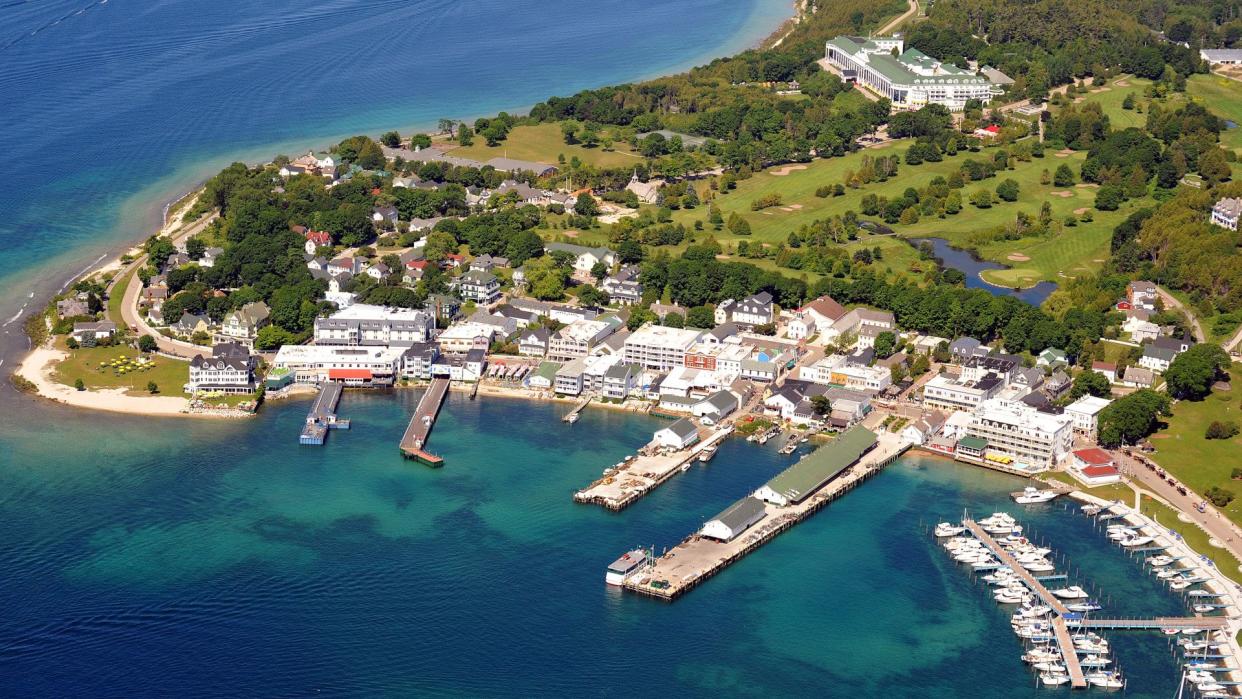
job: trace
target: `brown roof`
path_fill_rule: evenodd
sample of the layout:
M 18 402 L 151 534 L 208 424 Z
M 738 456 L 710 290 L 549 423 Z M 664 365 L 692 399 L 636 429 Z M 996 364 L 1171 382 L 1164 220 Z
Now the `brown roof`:
M 814 310 L 819 314 L 834 321 L 845 315 L 846 311 L 842 306 L 830 297 L 826 296 L 822 296 L 807 304 L 801 311 Z

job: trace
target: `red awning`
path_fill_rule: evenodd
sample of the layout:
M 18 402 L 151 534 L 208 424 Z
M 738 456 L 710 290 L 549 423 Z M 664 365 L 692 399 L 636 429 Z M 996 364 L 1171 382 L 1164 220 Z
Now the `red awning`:
M 328 379 L 333 380 L 371 380 L 373 377 L 372 371 L 368 369 L 349 369 L 341 368 L 339 369 L 329 369 Z

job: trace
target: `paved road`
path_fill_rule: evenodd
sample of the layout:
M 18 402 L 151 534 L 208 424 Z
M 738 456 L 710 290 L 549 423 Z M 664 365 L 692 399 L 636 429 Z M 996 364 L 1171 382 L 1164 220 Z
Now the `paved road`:
M 1242 529 L 1233 523 L 1208 502 L 1204 513 L 1199 513 L 1195 506 L 1204 499 L 1187 487 L 1187 495 L 1181 495 L 1174 486 L 1149 469 L 1133 457 L 1120 453 L 1115 453 L 1119 467 L 1144 488 L 1153 492 L 1171 504 L 1194 522 L 1206 530 L 1212 537 L 1225 544 L 1226 548 L 1242 561 Z M 1237 571 L 1227 571 L 1231 574 Z
M 1195 340 L 1201 343 L 1206 341 L 1206 335 L 1198 319 L 1194 312 L 1171 294 L 1161 287 L 1157 286 L 1157 291 L 1163 302 L 1165 308 L 1176 308 L 1186 315 L 1191 324 L 1191 329 Z
M 210 348 L 205 347 L 167 337 L 148 325 L 138 310 L 138 304 L 142 288 L 141 282 L 130 282 L 121 303 L 122 317 L 126 326 L 137 329 L 137 334 L 147 334 L 155 338 L 159 350 L 164 353 L 188 359 L 210 352 Z M 201 232 L 217 216 L 213 213 L 172 236 L 171 240 L 175 243 Z M 148 257 L 144 254 L 132 262 L 130 266 L 117 275 L 116 279 L 145 264 Z
M 919 8 L 917 0 L 907 0 L 908 4 L 908 10 L 877 30 L 876 35 L 881 36 L 890 34 L 917 12 Z

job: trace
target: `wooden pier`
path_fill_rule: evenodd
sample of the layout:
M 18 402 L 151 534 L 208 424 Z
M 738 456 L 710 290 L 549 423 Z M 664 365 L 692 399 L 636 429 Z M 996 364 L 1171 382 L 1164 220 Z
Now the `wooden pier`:
M 399 446 L 404 456 L 414 459 L 433 467 L 443 466 L 443 458 L 426 451 L 426 444 L 450 385 L 449 378 L 438 377 L 433 379 L 429 387 L 423 395 L 405 431 Z
M 695 459 L 707 448 L 716 444 L 733 431 L 731 426 L 712 431 L 700 441 L 685 449 L 666 453 L 657 452 L 638 456 L 623 464 L 607 470 L 604 476 L 585 488 L 576 492 L 573 499 L 578 503 L 599 505 L 613 511 L 619 511 L 629 506 L 677 474 L 682 468 Z
M 1086 688 L 1088 685 L 1069 631 L 1066 617 L 1076 618 L 1061 600 L 1054 595 L 1033 575 L 1022 565 L 973 519 L 964 517 L 962 524 L 1000 560 L 1002 565 L 1008 566 L 1046 605 L 1052 608 L 1055 613 L 1052 623 L 1055 636 L 1073 688 Z
M 1103 619 L 1085 618 L 1077 620 L 1068 620 L 1067 625 L 1077 628 L 1132 630 L 1177 629 L 1181 630 L 1190 629 L 1205 631 L 1213 631 L 1227 629 L 1229 618 L 1222 616 L 1202 617 L 1158 617 L 1143 619 Z
M 303 445 L 320 445 L 324 444 L 329 429 L 350 429 L 350 421 L 346 419 L 341 419 L 335 414 L 343 391 L 343 385 L 337 381 L 327 381 L 321 385 L 320 389 L 308 413 L 299 437 L 299 443 Z
M 578 415 L 590 402 L 593 399 L 589 396 L 579 402 L 567 413 L 562 418 L 562 422 L 572 423 L 576 421 Z
M 659 558 L 645 571 L 627 580 L 624 590 L 667 601 L 673 601 L 698 586 L 730 565 L 773 539 L 861 484 L 901 455 L 909 446 L 898 441 L 897 436 L 885 433 L 877 446 L 818 490 L 799 502 L 783 506 L 766 503 L 764 516 L 755 525 L 732 540 L 725 542 L 703 537 L 696 532 Z

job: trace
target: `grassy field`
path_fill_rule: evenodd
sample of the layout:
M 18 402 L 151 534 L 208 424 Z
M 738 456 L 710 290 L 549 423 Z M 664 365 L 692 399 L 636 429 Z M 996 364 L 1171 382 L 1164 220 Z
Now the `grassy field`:
M 1242 467 L 1242 435 L 1226 440 L 1208 440 L 1204 438 L 1205 428 L 1214 420 L 1231 420 L 1242 424 L 1242 369 L 1235 365 L 1230 372 L 1234 390 L 1214 393 L 1201 402 L 1180 401 L 1173 408 L 1173 416 L 1169 419 L 1167 428 L 1153 436 L 1151 441 L 1157 450 L 1152 459 L 1198 493 L 1202 493 L 1210 487 L 1217 486 L 1232 490 L 1242 497 L 1242 484 L 1231 481 L 1232 469 Z M 1235 522 L 1242 523 L 1242 498 L 1238 498 L 1222 510 Z
M 1142 513 L 1152 518 L 1161 525 L 1177 532 L 1189 546 L 1198 553 L 1208 556 L 1217 568 L 1234 580 L 1239 580 L 1239 561 L 1227 550 L 1215 547 L 1210 544 L 1210 536 L 1202 529 L 1192 523 L 1183 522 L 1178 517 L 1178 513 L 1171 507 L 1155 500 L 1147 495 L 1142 495 L 1140 504 Z
M 1117 129 L 1133 127 L 1144 128 L 1146 123 L 1146 111 L 1122 109 L 1122 104 L 1127 94 L 1133 94 L 1138 105 L 1145 105 L 1147 99 L 1143 94 L 1152 81 L 1131 76 L 1121 76 L 1110 81 L 1104 86 L 1091 89 L 1090 93 L 1075 100 L 1079 104 L 1088 102 L 1099 103 L 1110 118 L 1110 124 Z
M 128 393 L 139 395 L 149 395 L 147 388 L 148 382 L 154 381 L 164 395 L 182 395 L 184 385 L 188 379 L 188 363 L 159 356 L 146 356 L 129 347 L 98 347 L 67 350 L 63 338 L 57 340 L 57 347 L 68 352 L 69 356 L 55 367 L 53 376 L 57 382 L 73 387 L 77 379 L 81 379 L 87 389 L 108 388 L 126 388 Z M 123 372 L 111 366 L 105 368 L 100 366 L 122 359 L 135 360 L 142 356 L 152 361 L 146 367 Z
M 137 266 L 132 270 L 125 273 L 123 278 L 119 279 L 111 292 L 107 302 L 107 318 L 113 321 L 121 328 L 128 327 L 123 319 L 121 309 L 123 299 L 129 284 L 133 282 L 137 271 Z
M 559 123 L 517 126 L 510 132 L 506 140 L 494 147 L 487 146 L 481 138 L 475 137 L 473 145 L 450 150 L 451 155 L 485 161 L 495 156 L 557 164 L 559 155 L 564 155 L 566 162 L 576 156 L 584 163 L 599 167 L 628 167 L 643 163 L 643 158 L 631 150 L 628 144 L 620 141 L 614 143 L 615 151 L 605 151 L 602 147 L 588 148 L 582 146 L 565 144 Z
M 1035 218 L 1043 201 L 1049 201 L 1055 222 L 1093 206 L 1094 187 L 1059 188 L 1040 183 L 1042 171 L 1066 162 L 1077 171 L 1086 153 L 1074 153 L 1061 157 L 1051 153 L 1046 157 L 1015 164 L 1013 169 L 981 182 L 969 183 L 962 191 L 964 199 L 981 187 L 992 191 L 1003 179 L 1012 178 L 1020 184 L 1019 201 L 980 209 L 967 204 L 961 213 L 941 219 L 926 216 L 914 225 L 894 225 L 898 235 L 909 237 L 938 236 L 956 245 L 977 248 L 981 256 L 1013 267 L 988 274 L 988 281 L 1011 286 L 1028 286 L 1040 280 L 1056 281 L 1097 270 L 1107 256 L 1112 227 L 1148 199 L 1131 201 L 1115 212 L 1093 212 L 1094 221 L 1066 228 L 1058 234 L 1025 238 L 1013 241 L 992 241 L 987 233 L 1014 220 L 1018 211 L 1024 211 Z M 993 149 L 946 158 L 943 162 L 901 167 L 898 176 L 885 183 L 873 183 L 839 197 L 818 198 L 813 194 L 818 187 L 840 183 L 848 171 L 859 169 L 863 156 L 903 154 L 910 142 L 900 141 L 879 148 L 831 159 L 767 170 L 738 183 L 736 190 L 714 200 L 726 218 L 736 212 L 751 224 L 750 242 L 780 243 L 786 240 L 789 233 L 818 219 L 860 210 L 860 199 L 870 193 L 897 199 L 907 187 L 923 188 L 937 175 L 946 176 L 968 158 L 991 158 Z M 750 210 L 751 202 L 767 194 L 781 194 L 782 205 L 755 212 Z M 705 206 L 691 211 L 674 212 L 674 219 L 688 225 L 707 216 Z M 723 230 L 715 235 L 723 242 L 742 240 Z
M 1215 75 L 1194 75 L 1187 82 L 1187 92 L 1193 99 L 1200 100 L 1216 114 L 1237 124 L 1242 124 L 1242 82 Z M 1242 129 L 1234 127 L 1221 134 L 1222 144 L 1228 148 L 1242 148 Z

